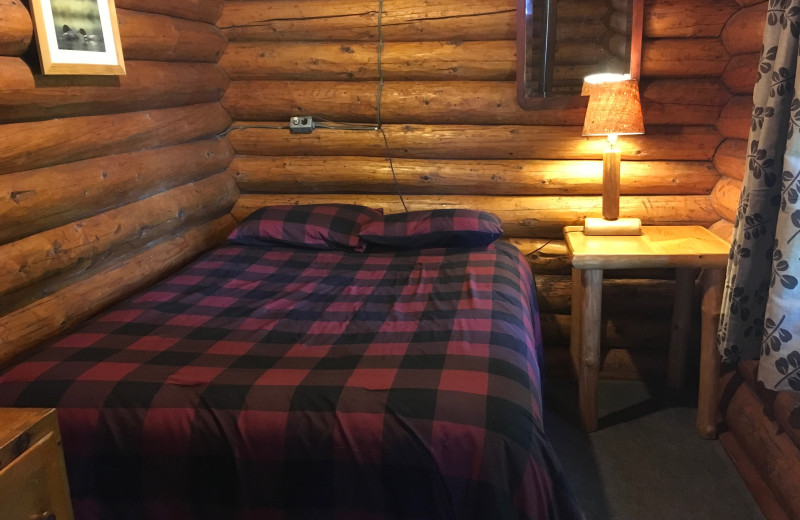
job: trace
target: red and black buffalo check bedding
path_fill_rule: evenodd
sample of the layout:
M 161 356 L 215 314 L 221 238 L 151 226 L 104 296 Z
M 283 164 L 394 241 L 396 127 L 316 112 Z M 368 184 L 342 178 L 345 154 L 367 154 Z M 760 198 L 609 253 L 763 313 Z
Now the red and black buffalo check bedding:
M 581 516 L 541 425 L 539 358 L 541 350 L 534 285 L 524 257 L 510 244 L 496 243 L 481 249 L 426 249 L 366 253 L 304 249 L 227 246 L 205 255 L 186 269 L 90 321 L 0 376 L 0 406 L 57 407 L 77 519 L 294 519 L 518 519 L 573 519 Z

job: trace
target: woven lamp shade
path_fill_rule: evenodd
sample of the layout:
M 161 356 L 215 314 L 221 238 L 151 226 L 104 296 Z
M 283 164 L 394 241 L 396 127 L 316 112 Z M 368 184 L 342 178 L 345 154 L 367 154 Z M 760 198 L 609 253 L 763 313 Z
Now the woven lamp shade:
M 582 135 L 587 136 L 644 134 L 644 127 L 637 80 L 628 79 L 620 81 L 611 81 L 594 84 L 584 90 L 590 94 Z

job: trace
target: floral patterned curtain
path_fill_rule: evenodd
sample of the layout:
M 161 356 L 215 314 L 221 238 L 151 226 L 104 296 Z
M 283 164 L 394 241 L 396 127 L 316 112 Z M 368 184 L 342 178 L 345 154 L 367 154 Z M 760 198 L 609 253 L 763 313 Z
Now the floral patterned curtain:
M 759 359 L 759 379 L 770 389 L 800 391 L 800 233 L 800 103 L 795 91 L 797 82 L 798 38 L 800 31 L 800 0 L 770 0 L 757 79 L 755 87 L 745 179 L 736 218 L 725 286 L 718 338 L 718 345 L 724 361 L 734 363 L 742 359 Z

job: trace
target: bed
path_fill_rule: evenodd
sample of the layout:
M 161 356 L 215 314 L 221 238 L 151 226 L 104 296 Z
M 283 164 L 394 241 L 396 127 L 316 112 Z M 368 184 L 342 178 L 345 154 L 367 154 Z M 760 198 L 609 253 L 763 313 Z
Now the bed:
M 460 210 L 391 218 L 358 206 L 268 207 L 242 222 L 227 244 L 204 255 L 179 272 L 97 316 L 0 375 L 0 406 L 57 408 L 75 513 L 78 519 L 446 518 L 461 519 L 575 519 L 583 517 L 543 430 L 540 385 L 541 347 L 535 288 L 526 259 L 510 244 L 493 241 L 501 233 L 496 216 Z

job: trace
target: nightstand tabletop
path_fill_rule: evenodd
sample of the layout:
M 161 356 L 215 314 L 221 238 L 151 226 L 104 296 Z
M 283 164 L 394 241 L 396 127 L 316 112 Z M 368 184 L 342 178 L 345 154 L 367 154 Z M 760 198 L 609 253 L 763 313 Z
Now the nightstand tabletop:
M 730 244 L 702 226 L 643 226 L 641 236 L 588 236 L 583 234 L 583 228 L 578 225 L 565 228 L 566 243 L 570 253 L 572 265 L 579 269 L 686 267 L 699 267 L 722 268 L 727 264 Z

